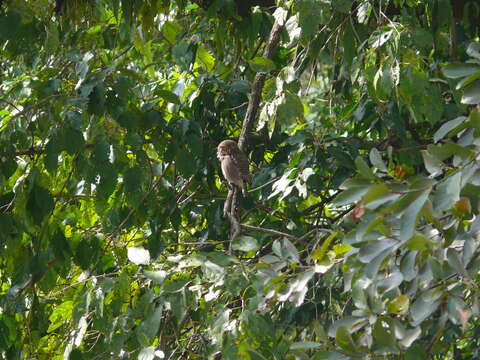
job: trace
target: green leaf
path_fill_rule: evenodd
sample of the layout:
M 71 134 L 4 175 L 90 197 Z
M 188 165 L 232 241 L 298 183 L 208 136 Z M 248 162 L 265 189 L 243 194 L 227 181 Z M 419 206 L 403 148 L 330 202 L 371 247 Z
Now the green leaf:
M 302 36 L 307 38 L 315 34 L 318 28 L 318 25 L 322 22 L 322 18 L 323 12 L 327 10 L 322 7 L 320 3 L 315 1 L 309 0 L 301 0 L 298 2 L 299 10 L 299 25 L 301 29 Z
M 105 92 L 103 83 L 98 83 L 93 89 L 88 96 L 88 109 L 89 113 L 95 115 L 100 116 L 104 113 L 105 109 Z
M 396 250 L 399 246 L 400 245 L 395 245 L 389 248 L 388 248 L 383 251 L 370 262 L 365 266 L 364 274 L 370 279 L 374 279 L 377 277 L 380 267 L 387 256 L 388 256 Z
M 194 160 L 193 162 L 193 156 L 188 151 L 181 149 L 179 149 L 175 157 L 175 162 L 178 169 L 184 176 L 189 176 L 193 174 L 196 170 L 196 165 Z
M 137 360 L 154 360 L 155 358 L 155 348 L 152 346 L 144 348 L 139 352 Z
M 66 238 L 63 232 L 59 230 L 57 230 L 50 238 L 50 242 L 52 246 L 52 248 L 57 258 L 61 260 L 65 260 L 67 258 L 71 255 L 71 250 L 70 245 Z
M 337 256 L 338 257 L 339 257 L 351 250 L 351 246 L 346 244 L 335 244 L 332 249 Z
M 197 56 L 196 61 L 198 63 L 208 72 L 210 72 L 213 70 L 215 63 L 215 59 L 206 49 L 201 46 L 198 46 L 196 56 Z
M 282 129 L 286 129 L 296 122 L 295 120 L 303 118 L 304 112 L 303 104 L 302 103 L 297 95 L 292 94 L 288 93 L 284 100 L 277 108 L 276 114 L 278 119 L 277 124 L 280 124 Z
M 58 25 L 53 22 L 49 22 L 46 31 L 47 34 L 46 39 L 45 48 L 47 53 L 53 54 L 59 46 L 60 42 L 59 36 Z
M 186 141 L 191 152 L 191 153 L 195 154 L 196 159 L 197 158 L 201 158 L 204 150 L 203 145 L 204 144 L 202 138 L 196 135 L 192 134 L 188 136 Z
M 406 281 L 410 281 L 416 277 L 418 273 L 418 268 L 417 268 L 415 263 L 417 252 L 415 251 L 411 251 L 402 257 L 400 264 L 400 269 L 402 273 L 404 278 Z
M 352 298 L 354 303 L 356 307 L 362 310 L 368 309 L 368 300 L 365 292 L 360 281 L 357 281 L 354 286 L 352 292 Z
M 480 60 L 480 43 L 478 42 L 471 42 L 467 48 L 466 53 L 471 57 L 473 57 Z M 478 11 L 478 6 L 477 9 Z
M 470 126 L 472 126 L 477 132 L 477 134 L 480 133 L 480 110 L 476 109 L 472 109 L 471 111 L 468 119 L 469 119 Z
M 389 193 L 389 191 L 388 187 L 384 184 L 375 184 L 370 187 L 368 191 L 363 197 L 363 203 L 366 205 L 375 200 Z
M 336 337 L 337 335 L 338 329 L 342 328 L 349 329 L 352 333 L 357 331 L 368 323 L 368 319 L 366 317 L 350 316 L 346 316 L 338 320 L 333 323 L 328 330 L 328 335 L 331 337 Z
M 71 321 L 72 314 L 74 305 L 73 301 L 67 300 L 56 306 L 49 317 L 50 324 L 47 331 L 50 332 L 54 331 L 64 324 L 64 321 Z
M 83 360 L 84 358 L 82 351 L 79 349 L 73 349 L 68 358 L 70 359 L 68 360 Z
M 195 59 L 196 49 L 196 45 L 192 44 L 188 44 L 183 42 L 176 42 L 172 49 L 172 54 L 177 64 L 181 66 L 183 69 L 188 71 L 191 67 L 191 66 Z
M 291 344 L 290 346 L 290 350 L 308 350 L 315 349 L 321 347 L 321 344 L 317 342 L 308 341 L 304 341 L 302 342 L 296 342 Z
M 58 166 L 58 158 L 60 150 L 60 146 L 56 143 L 55 137 L 49 141 L 46 146 L 45 150 L 45 154 L 44 161 L 45 167 L 49 173 L 54 173 L 56 170 Z
M 446 276 L 445 273 L 445 267 L 443 267 L 439 260 L 435 258 L 427 258 L 427 263 L 435 279 L 442 279 Z
M 428 151 L 431 155 L 435 157 L 439 160 L 442 161 L 454 155 L 456 155 L 465 160 L 467 160 L 474 156 L 474 152 L 467 148 L 459 145 L 455 143 L 449 141 L 441 145 L 430 145 L 427 147 Z
M 421 327 L 415 327 L 415 328 L 408 330 L 407 330 L 406 334 L 400 342 L 401 345 L 406 348 L 410 348 L 412 344 L 422 333 Z
M 74 257 L 75 262 L 83 269 L 85 270 L 89 268 L 90 264 L 92 264 L 96 259 L 100 250 L 100 244 L 96 238 L 89 239 L 81 239 L 77 246 Z
M 155 283 L 159 285 L 162 284 L 165 279 L 167 275 L 167 272 L 163 270 L 154 271 L 150 271 L 144 270 L 143 274 L 144 272 L 145 277 L 155 282 Z
M 373 241 L 363 246 L 360 250 L 358 257 L 359 260 L 364 263 L 369 263 L 382 252 L 387 249 L 393 249 L 397 244 L 398 246 L 398 241 L 390 238 L 380 239 L 382 240 Z
M 447 134 L 453 130 L 458 128 L 463 124 L 466 122 L 467 118 L 463 116 L 460 116 L 443 124 L 435 133 L 434 136 L 434 141 L 435 143 L 444 138 Z M 457 132 L 462 129 L 460 128 L 452 134 L 449 135 L 451 136 L 457 133 Z
M 112 164 L 108 162 L 102 162 L 98 165 L 97 163 L 98 171 L 100 174 L 100 181 L 96 189 L 98 196 L 102 199 L 107 199 L 114 191 L 116 187 L 117 181 L 117 174 Z
M 109 145 L 106 141 L 105 137 L 101 136 L 97 136 L 94 140 L 92 155 L 92 159 L 94 163 L 98 163 L 98 165 L 99 165 L 108 161 L 109 161 L 110 150 Z
M 35 223 L 40 224 L 44 218 L 52 212 L 55 206 L 54 199 L 50 192 L 46 189 L 42 187 L 35 184 L 30 192 L 27 204 L 27 208 Z
M 351 8 L 353 0 L 339 0 L 332 3 L 332 6 L 337 10 L 344 13 L 348 13 Z
M 455 88 L 456 90 L 460 90 L 466 87 L 471 84 L 475 81 L 479 79 L 480 79 L 480 71 L 478 71 L 478 72 L 471 75 L 460 80 L 457 84 Z
M 356 347 L 352 337 L 347 327 L 345 326 L 341 326 L 337 329 L 335 339 L 336 344 L 340 347 L 340 348 L 348 353 L 355 353 L 356 351 Z
M 179 104 L 181 103 L 179 97 L 174 93 L 168 90 L 162 89 L 160 89 L 155 91 L 156 94 L 166 101 L 175 104 Z
M 367 187 L 373 184 L 372 183 L 372 182 L 363 178 L 358 177 L 354 177 L 349 179 L 348 179 L 342 183 L 339 187 L 339 189 L 344 189 L 342 190 L 348 189 L 354 187 Z
M 458 78 L 462 77 L 469 76 L 479 71 L 480 71 L 480 66 L 474 64 L 456 63 L 452 63 L 443 67 L 442 70 L 445 76 L 449 78 Z
M 157 127 L 160 127 L 164 122 L 162 115 L 159 111 L 153 110 L 149 110 L 151 111 L 146 111 L 143 115 L 140 122 L 142 128 L 146 130 Z
M 248 236 L 240 236 L 232 242 L 232 248 L 233 250 L 237 250 L 245 252 L 251 251 L 255 251 L 259 249 L 259 245 L 257 240 L 255 238 Z
M 388 292 L 394 289 L 398 288 L 398 287 L 403 281 L 403 276 L 400 271 L 395 271 L 388 276 L 382 280 L 378 282 L 378 288 L 379 292 Z
M 136 247 L 132 246 L 128 248 L 128 259 L 133 263 L 137 265 L 148 265 L 150 262 L 150 254 L 147 250 L 142 247 Z
M 427 238 L 423 235 L 419 233 L 415 233 L 407 242 L 407 244 L 406 244 L 408 248 L 409 249 L 413 251 L 420 251 L 427 250 L 430 243 L 429 239 Z
M 161 31 L 163 35 L 168 40 L 170 44 L 176 44 L 177 42 L 177 36 L 183 31 L 182 26 L 177 23 L 171 22 L 166 20 L 162 27 Z
M 126 129 L 130 130 L 134 129 L 136 126 L 136 122 L 135 115 L 130 111 L 125 111 L 120 114 L 116 119 L 117 123 Z
M 450 208 L 460 199 L 461 183 L 461 173 L 457 172 L 449 176 L 446 180 L 439 184 L 436 190 L 434 200 L 434 207 L 437 211 L 446 210 Z
M 364 194 L 367 193 L 370 188 L 370 186 L 365 186 L 361 187 L 361 186 L 352 187 L 339 193 L 331 203 L 331 206 L 342 206 L 353 203 L 361 199 Z
M 413 346 L 407 349 L 405 357 L 405 360 L 423 360 L 428 357 L 427 352 L 425 348 L 422 344 L 414 344 Z
M 337 352 L 321 351 L 320 352 L 316 352 L 312 360 L 351 360 L 352 358 L 343 354 Z
M 392 35 L 393 35 L 394 31 L 389 29 L 390 30 L 378 29 L 380 30 L 376 30 L 368 40 L 370 45 L 373 49 L 379 48 L 380 47 L 388 41 Z
M 256 57 L 251 60 L 248 61 L 249 64 L 253 71 L 258 72 L 262 72 L 267 73 L 271 71 L 276 69 L 276 66 L 274 62 L 270 59 L 265 58 L 261 57 Z
M 448 263 L 457 273 L 468 277 L 465 266 L 462 262 L 460 257 L 458 253 L 455 249 L 449 248 L 447 251 L 447 257 Z
M 465 88 L 464 91 L 461 101 L 464 104 L 470 104 L 475 105 L 480 103 L 480 80 L 477 80 Z
M 391 326 L 391 321 L 387 318 L 379 317 L 373 327 L 372 335 L 374 344 L 373 349 L 376 353 L 385 354 L 395 353 L 399 351 L 398 350 L 396 342 L 396 338 L 393 330 Z
M 157 306 L 150 314 L 146 315 L 145 319 L 136 330 L 136 334 L 139 341 L 143 346 L 149 345 L 156 336 L 159 329 L 163 311 L 163 306 Z
M 362 157 L 358 156 L 355 160 L 355 164 L 358 171 L 360 175 L 367 179 L 375 180 L 375 176 L 373 172 L 367 164 L 363 159 Z
M 289 240 L 287 238 L 283 238 L 282 243 L 282 256 L 291 260 L 295 262 L 300 262 L 299 258 L 299 254 L 297 249 L 293 243 Z
M 356 43 L 355 39 L 354 32 L 351 25 L 347 26 L 342 40 L 343 44 L 344 52 L 344 57 L 343 61 L 346 67 L 348 68 L 350 67 L 355 56 L 357 50 L 356 47 Z
M 372 148 L 369 154 L 369 157 L 371 164 L 381 171 L 386 172 L 387 172 L 387 169 L 385 164 L 380 153 L 376 148 Z
M 408 296 L 403 294 L 395 297 L 392 301 L 388 303 L 388 312 L 392 314 L 402 315 L 407 313 L 409 308 L 410 301 Z
M 410 313 L 413 321 L 412 325 L 416 326 L 420 324 L 430 316 L 431 314 L 437 310 L 442 300 L 436 300 L 432 301 L 432 300 L 428 298 L 420 297 L 413 303 L 410 309 Z
M 132 195 L 139 192 L 141 190 L 144 179 L 144 173 L 142 168 L 138 167 L 133 167 L 125 170 L 124 175 L 124 179 L 125 189 L 126 193 L 128 193 Z
M 401 218 L 400 229 L 400 240 L 405 241 L 411 238 L 415 231 L 415 227 L 418 215 L 422 209 L 430 193 L 431 189 L 427 189 L 419 193 L 417 198 L 410 203 L 407 207 Z
M 425 167 L 432 177 L 434 177 L 442 173 L 443 163 L 439 160 L 433 156 L 426 150 L 421 151 L 425 166 Z
M 251 86 L 249 82 L 245 80 L 233 80 L 230 86 L 230 90 L 244 94 L 248 94 L 251 90 Z
M 82 132 L 79 131 L 70 127 L 66 127 L 62 132 L 62 137 L 63 135 L 65 140 L 64 145 L 65 149 L 68 153 L 72 155 L 85 149 L 85 141 Z
M 311 258 L 314 260 L 319 261 L 323 260 L 323 259 L 327 253 L 327 252 L 330 247 L 331 242 L 338 236 L 338 232 L 334 232 L 325 239 L 321 245 L 321 246 L 317 247 L 311 254 Z M 343 245 L 348 247 L 350 246 L 348 245 Z

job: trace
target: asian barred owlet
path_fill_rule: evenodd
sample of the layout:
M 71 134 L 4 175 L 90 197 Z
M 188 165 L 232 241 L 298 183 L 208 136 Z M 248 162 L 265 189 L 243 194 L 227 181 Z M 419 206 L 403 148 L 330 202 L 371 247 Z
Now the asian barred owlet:
M 230 185 L 236 185 L 241 189 L 244 196 L 246 195 L 246 183 L 251 182 L 251 176 L 249 170 L 249 164 L 246 156 L 239 148 L 236 142 L 232 140 L 224 140 L 217 146 L 217 156 L 221 163 L 222 173 Z

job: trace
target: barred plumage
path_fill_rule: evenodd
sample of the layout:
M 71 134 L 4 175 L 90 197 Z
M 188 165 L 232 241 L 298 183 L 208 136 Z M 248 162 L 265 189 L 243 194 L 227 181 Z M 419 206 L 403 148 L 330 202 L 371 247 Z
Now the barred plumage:
M 217 156 L 221 163 L 222 173 L 228 182 L 241 188 L 244 196 L 246 195 L 246 183 L 251 183 L 251 176 L 249 170 L 249 163 L 246 156 L 239 148 L 237 144 L 234 140 L 224 140 L 218 145 L 217 152 Z

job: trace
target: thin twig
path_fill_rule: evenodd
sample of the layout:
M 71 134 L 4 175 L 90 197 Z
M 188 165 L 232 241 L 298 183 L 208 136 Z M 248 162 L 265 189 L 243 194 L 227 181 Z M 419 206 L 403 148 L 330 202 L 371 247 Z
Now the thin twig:
M 248 190 L 249 194 L 251 192 L 254 192 L 266 187 L 272 183 L 280 179 L 281 177 L 282 176 L 278 176 L 263 184 L 258 186 L 258 187 L 251 189 Z
M 59 95 L 52 95 L 43 99 L 37 101 L 37 102 L 32 105 L 25 108 L 19 112 L 16 113 L 10 116 L 10 120 L 11 120 L 24 115 L 31 110 L 38 107 L 43 104 L 47 102 L 51 99 L 62 96 L 63 95 L 57 94 Z
M 248 105 L 248 102 L 245 102 L 237 106 L 230 108 L 226 109 L 229 110 L 231 111 L 236 110 L 245 106 Z
M 240 227 L 241 229 L 249 231 L 253 231 L 266 233 L 281 237 L 285 237 L 291 240 L 298 240 L 297 236 L 292 235 L 279 231 L 271 229 L 258 227 L 256 226 L 241 224 Z
M 181 200 L 189 188 L 194 178 L 193 174 L 188 180 L 182 187 L 179 191 L 177 197 L 177 203 L 181 202 Z

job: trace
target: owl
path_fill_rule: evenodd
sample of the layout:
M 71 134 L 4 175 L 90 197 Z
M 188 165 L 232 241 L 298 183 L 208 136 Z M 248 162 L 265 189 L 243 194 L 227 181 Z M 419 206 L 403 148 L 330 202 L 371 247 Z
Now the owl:
M 230 185 L 235 185 L 242 189 L 243 196 L 246 196 L 246 183 L 251 182 L 251 176 L 249 170 L 249 164 L 246 156 L 239 148 L 237 144 L 234 140 L 224 140 L 217 146 L 217 156 L 221 163 L 222 173 Z

